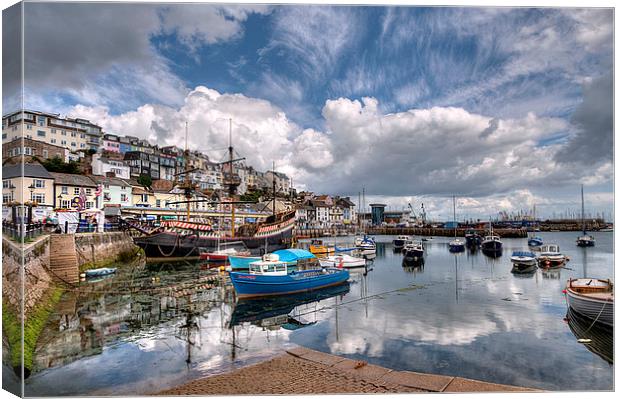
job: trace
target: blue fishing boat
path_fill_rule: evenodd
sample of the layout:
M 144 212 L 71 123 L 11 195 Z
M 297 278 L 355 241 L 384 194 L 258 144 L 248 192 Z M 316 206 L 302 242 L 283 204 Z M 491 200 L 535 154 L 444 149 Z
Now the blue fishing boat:
M 541 237 L 539 236 L 535 236 L 528 239 L 528 246 L 531 247 L 539 247 L 543 245 L 543 241 Z
M 272 253 L 278 255 L 280 261 L 286 262 L 290 266 L 295 266 L 300 262 L 305 263 L 312 260 L 317 259 L 315 255 L 308 251 L 303 249 L 291 248 L 293 249 L 286 249 L 275 251 Z M 248 270 L 250 267 L 250 263 L 260 261 L 261 257 L 237 256 L 229 256 L 229 262 L 232 270 Z
M 341 284 L 347 281 L 349 277 L 349 271 L 342 269 L 332 268 L 314 269 L 288 272 L 288 266 L 286 262 L 280 261 L 278 256 L 274 254 L 266 254 L 262 260 L 250 263 L 249 273 L 231 272 L 229 274 L 238 298 L 245 298 L 284 295 L 310 291 Z
M 97 268 L 99 269 L 94 269 L 86 270 L 84 275 L 88 278 L 95 277 L 99 277 L 109 275 L 115 273 L 117 270 L 117 268 Z

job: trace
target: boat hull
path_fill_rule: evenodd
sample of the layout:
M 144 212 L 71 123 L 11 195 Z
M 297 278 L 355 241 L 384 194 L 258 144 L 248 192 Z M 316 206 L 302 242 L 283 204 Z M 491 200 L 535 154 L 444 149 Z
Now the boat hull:
M 502 252 L 502 243 L 498 241 L 486 241 L 481 243 L 481 248 L 484 254 L 490 256 L 494 257 L 501 256 Z
M 465 245 L 463 244 L 449 244 L 449 251 L 452 252 L 463 252 L 465 249 Z
M 589 240 L 579 239 L 576 242 L 577 246 L 584 247 L 591 247 L 595 246 L 595 242 L 593 240 Z
M 564 265 L 566 259 L 564 255 L 542 255 L 538 257 L 538 263 L 539 267 L 546 268 L 555 268 L 560 267 Z
M 394 248 L 400 249 L 404 247 L 405 245 L 405 240 L 401 239 L 394 239 L 393 242 Z
M 405 258 L 412 259 L 416 259 L 423 258 L 424 256 L 424 250 L 412 249 L 410 250 L 405 250 L 403 253 Z
M 569 308 L 583 316 L 609 326 L 613 326 L 614 305 L 613 301 L 588 297 L 575 292 L 570 289 L 566 289 L 566 297 Z
M 259 237 L 227 237 L 219 238 L 215 236 L 206 236 L 194 234 L 187 234 L 185 235 L 170 231 L 166 231 L 147 236 L 135 237 L 133 242 L 143 250 L 148 258 L 165 258 L 198 257 L 200 248 L 202 248 L 207 251 L 215 251 L 218 247 L 218 241 L 221 243 L 242 241 L 252 254 L 258 254 L 262 255 L 265 251 L 271 251 L 289 248 L 292 241 L 292 225 L 291 228 L 279 233 L 271 235 Z
M 291 273 L 283 276 L 260 275 L 236 272 L 229 273 L 238 298 L 246 298 L 285 295 L 305 292 L 341 284 L 347 281 L 349 277 L 349 271 L 342 269 L 328 269 L 324 271 L 319 269 L 314 269 Z

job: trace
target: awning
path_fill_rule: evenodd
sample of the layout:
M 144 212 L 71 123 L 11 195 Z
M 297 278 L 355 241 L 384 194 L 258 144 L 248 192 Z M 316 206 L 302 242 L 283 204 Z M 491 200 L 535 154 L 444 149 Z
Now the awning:
M 272 252 L 278 255 L 280 261 L 288 262 L 292 262 L 297 261 L 303 259 L 310 259 L 315 258 L 315 255 L 310 252 L 306 250 L 300 249 L 282 249 L 284 250 L 279 250 Z

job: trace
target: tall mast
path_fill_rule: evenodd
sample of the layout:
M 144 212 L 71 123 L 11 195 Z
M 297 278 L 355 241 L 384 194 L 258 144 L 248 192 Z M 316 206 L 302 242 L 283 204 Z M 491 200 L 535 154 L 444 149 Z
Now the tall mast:
M 229 153 L 229 165 L 230 179 L 233 179 L 233 158 L 232 135 L 232 118 L 229 118 L 229 145 L 228 149 Z M 233 202 L 233 187 L 235 186 L 230 186 L 229 192 L 231 203 L 231 237 L 235 237 L 235 204 L 231 202 Z
M 362 192 L 362 199 L 363 205 L 362 211 L 364 214 L 364 218 L 363 231 L 365 235 L 366 229 L 366 224 L 365 207 L 365 187 L 363 187 Z
M 453 196 L 453 216 L 455 225 L 454 230 L 454 236 L 456 240 L 456 234 L 457 228 L 455 208 L 455 196 Z
M 189 164 L 188 159 L 189 161 L 188 137 L 188 123 L 186 120 L 185 125 L 185 149 L 184 153 L 185 161 L 185 174 L 184 179 L 185 191 L 185 195 L 187 202 L 186 207 L 187 215 L 186 219 L 188 223 L 190 220 L 190 208 L 191 192 L 189 175 L 188 170 L 189 172 Z
M 585 219 L 584 212 L 585 214 L 584 204 L 584 200 L 583 183 L 581 186 L 581 195 L 582 209 L 581 214 L 582 222 L 583 234 L 586 235 L 586 230 Z
M 276 211 L 276 190 L 275 171 L 275 161 L 272 161 L 272 185 L 273 197 L 272 212 L 275 217 Z

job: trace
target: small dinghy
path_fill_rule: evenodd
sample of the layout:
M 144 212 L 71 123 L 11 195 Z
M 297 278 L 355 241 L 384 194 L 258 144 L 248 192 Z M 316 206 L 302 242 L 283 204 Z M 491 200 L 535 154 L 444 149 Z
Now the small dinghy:
M 510 259 L 513 265 L 512 273 L 529 273 L 536 270 L 537 262 L 536 256 L 532 252 L 526 251 L 514 251 Z
M 88 278 L 100 277 L 116 273 L 117 269 L 118 268 L 97 268 L 99 269 L 94 269 L 86 270 L 84 273 L 87 279 Z
M 330 267 L 347 268 L 362 267 L 366 266 L 366 260 L 363 258 L 356 257 L 345 254 L 337 254 L 339 255 L 329 256 L 319 260 L 322 267 Z
M 608 278 L 607 280 L 590 278 L 569 279 L 565 290 L 566 298 L 569 308 L 583 316 L 609 326 L 613 326 L 614 304 L 613 283 Z

